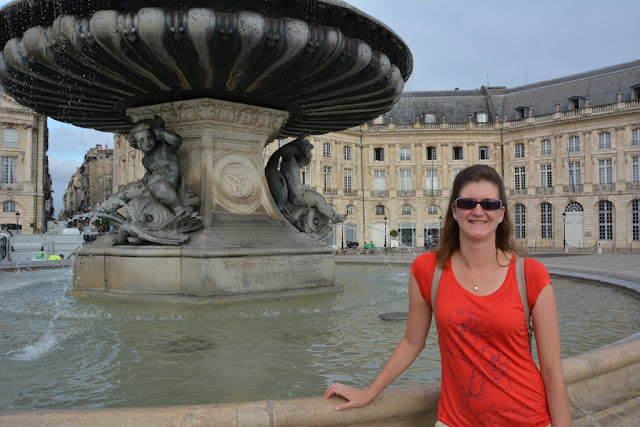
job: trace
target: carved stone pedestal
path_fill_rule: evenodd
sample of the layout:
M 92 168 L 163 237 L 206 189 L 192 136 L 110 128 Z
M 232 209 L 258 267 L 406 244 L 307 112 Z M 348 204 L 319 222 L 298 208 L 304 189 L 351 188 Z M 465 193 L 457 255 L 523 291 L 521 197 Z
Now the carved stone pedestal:
M 205 225 L 204 230 L 191 234 L 188 242 L 181 246 L 112 246 L 108 235 L 78 250 L 74 267 L 74 295 L 110 292 L 114 294 L 185 295 L 204 297 L 235 297 L 325 288 L 334 285 L 335 269 L 332 249 L 294 228 L 282 216 L 273 202 L 264 176 L 263 151 L 266 143 L 273 140 L 289 116 L 287 112 L 211 99 L 197 99 L 143 107 L 127 111 L 133 121 L 160 115 L 165 122 L 166 129 L 182 136 L 183 142 L 179 154 L 184 178 L 201 199 L 200 213 Z

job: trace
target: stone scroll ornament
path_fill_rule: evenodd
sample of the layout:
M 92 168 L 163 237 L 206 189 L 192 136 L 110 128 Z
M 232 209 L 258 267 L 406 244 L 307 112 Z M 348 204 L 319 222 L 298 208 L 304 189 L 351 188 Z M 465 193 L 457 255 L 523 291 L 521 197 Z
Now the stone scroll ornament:
M 265 169 L 266 178 L 274 201 L 284 217 L 300 231 L 307 233 L 317 240 L 322 241 L 326 239 L 332 231 L 328 222 L 341 223 L 347 218 L 347 214 L 339 214 L 318 192 L 308 189 L 300 182 L 300 169 L 309 164 L 312 158 L 312 151 L 314 147 L 305 137 L 300 137 L 295 140 L 279 148 L 270 158 Z
M 166 245 L 180 245 L 188 240 L 188 233 L 203 228 L 203 220 L 196 214 L 201 202 L 191 188 L 187 186 L 182 176 L 177 152 L 182 143 L 181 135 L 165 130 L 164 120 L 155 115 L 153 119 L 145 119 L 137 121 L 129 133 L 128 138 L 131 146 L 142 151 L 144 155 L 142 162 L 145 169 L 145 174 L 142 180 L 131 183 L 125 186 L 98 207 L 97 215 L 108 217 L 121 225 L 113 242 L 115 245 L 148 243 Z M 124 206 L 126 217 L 116 211 Z

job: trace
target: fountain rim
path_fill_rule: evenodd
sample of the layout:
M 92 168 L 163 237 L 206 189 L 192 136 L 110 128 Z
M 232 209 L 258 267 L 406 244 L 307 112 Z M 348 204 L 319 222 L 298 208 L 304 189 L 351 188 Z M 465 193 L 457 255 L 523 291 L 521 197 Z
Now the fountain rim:
M 209 7 L 224 12 L 232 13 L 252 6 L 255 11 L 276 18 L 283 17 L 296 18 L 315 25 L 325 25 L 337 27 L 348 37 L 359 38 L 364 34 L 376 36 L 363 39 L 375 49 L 387 55 L 398 68 L 405 83 L 413 72 L 413 57 L 408 46 L 400 36 L 388 26 L 379 20 L 342 0 L 304 0 L 282 1 L 290 5 L 298 5 L 298 8 L 283 8 L 284 13 L 276 13 L 272 2 L 261 2 L 253 0 L 214 1 L 208 0 L 178 0 L 171 3 L 170 9 L 186 9 L 192 7 Z M 116 0 L 100 0 L 89 2 L 68 0 L 64 2 L 49 0 L 13 0 L 0 9 L 0 47 L 3 48 L 9 40 L 22 36 L 26 30 L 35 26 L 50 26 L 59 15 L 75 15 L 90 16 L 99 10 L 114 9 L 123 11 L 134 12 L 147 7 L 164 7 L 162 0 L 138 0 L 131 2 L 124 2 Z M 270 10 L 273 13 L 264 13 Z

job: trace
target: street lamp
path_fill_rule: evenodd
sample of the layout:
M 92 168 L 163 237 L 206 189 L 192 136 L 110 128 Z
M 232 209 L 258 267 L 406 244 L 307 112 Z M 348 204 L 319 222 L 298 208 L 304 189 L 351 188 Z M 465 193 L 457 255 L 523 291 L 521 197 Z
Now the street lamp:
M 341 224 L 342 232 L 342 249 L 344 252 L 344 235 L 345 231 L 344 228 L 344 224 Z
M 384 224 L 385 225 L 384 232 L 384 247 L 387 248 L 387 221 L 388 219 L 385 214 L 384 221 L 385 221 Z
M 19 227 L 19 219 L 20 215 L 19 211 L 16 211 L 16 233 L 18 233 Z
M 564 212 L 562 213 L 563 221 L 563 252 L 566 251 L 566 212 Z

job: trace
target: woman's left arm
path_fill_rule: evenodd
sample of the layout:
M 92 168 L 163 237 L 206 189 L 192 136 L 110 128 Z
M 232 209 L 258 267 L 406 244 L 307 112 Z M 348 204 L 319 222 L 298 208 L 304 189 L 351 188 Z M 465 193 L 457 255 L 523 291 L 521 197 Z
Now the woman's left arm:
M 532 312 L 532 318 L 541 373 L 546 392 L 547 402 L 553 426 L 558 427 L 570 426 L 571 422 L 568 395 L 562 368 L 559 327 L 556 300 L 552 285 L 548 284 L 539 294 Z

